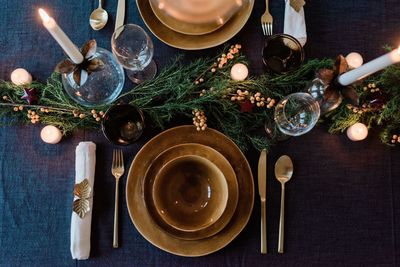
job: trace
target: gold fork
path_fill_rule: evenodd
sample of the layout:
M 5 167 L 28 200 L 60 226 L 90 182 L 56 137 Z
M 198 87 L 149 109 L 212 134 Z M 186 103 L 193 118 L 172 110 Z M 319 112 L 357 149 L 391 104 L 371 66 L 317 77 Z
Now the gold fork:
M 119 181 L 120 177 L 124 174 L 124 167 L 123 154 L 121 149 L 114 149 L 113 152 L 112 170 L 111 171 L 116 180 L 115 191 L 115 203 L 114 224 L 113 241 L 113 245 L 114 249 L 119 247 L 118 240 L 118 213 L 119 191 Z
M 266 10 L 264 14 L 263 14 L 261 18 L 261 22 L 263 33 L 265 36 L 269 36 L 273 34 L 273 18 L 270 13 L 269 10 L 269 0 L 266 0 Z

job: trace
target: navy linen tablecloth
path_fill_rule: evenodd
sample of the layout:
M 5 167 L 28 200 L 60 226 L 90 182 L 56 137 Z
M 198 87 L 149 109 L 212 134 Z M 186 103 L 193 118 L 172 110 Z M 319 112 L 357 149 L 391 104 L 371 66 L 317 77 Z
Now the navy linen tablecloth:
M 345 135 L 329 135 L 324 126 L 319 126 L 307 135 L 292 139 L 274 148 L 269 157 L 268 172 L 268 255 L 259 255 L 259 204 L 257 194 L 254 210 L 248 225 L 240 235 L 224 249 L 207 256 L 196 258 L 187 258 L 171 255 L 152 246 L 138 232 L 130 221 L 125 202 L 121 201 L 120 218 L 120 249 L 112 249 L 112 238 L 114 203 L 114 180 L 110 171 L 112 147 L 98 131 L 78 131 L 57 145 L 45 145 L 39 138 L 41 126 L 0 127 L 0 266 L 223 266 L 396 266 L 400 265 L 400 153 L 398 149 L 379 144 L 376 132 L 372 131 L 366 141 L 356 143 L 348 140 Z M 97 39 L 99 46 L 110 49 L 110 40 L 114 25 L 117 1 L 105 1 L 104 6 L 109 12 L 110 18 L 106 28 L 98 32 L 92 31 L 88 23 L 90 12 L 98 6 L 96 1 L 49 1 L 10 1 L 0 0 L 0 78 L 8 79 L 12 70 L 18 67 L 26 67 L 39 81 L 44 81 L 63 57 L 63 52 L 41 24 L 36 11 L 38 7 L 46 7 L 74 42 L 79 46 L 91 38 Z M 384 53 L 382 46 L 386 44 L 396 46 L 400 44 L 400 1 L 390 0 L 340 0 L 334 1 L 308 1 L 305 9 L 308 29 L 307 57 L 334 57 L 340 53 L 359 51 L 367 61 Z M 97 143 L 97 159 L 92 229 L 91 258 L 85 261 L 72 261 L 70 253 L 70 224 L 75 152 L 76 145 L 85 139 Z M 295 175 L 286 188 L 286 253 L 280 256 L 277 252 L 280 188 L 273 175 L 273 163 L 283 153 L 290 155 L 295 163 Z M 249 22 L 230 43 L 241 43 L 250 60 L 251 74 L 261 74 L 263 70 L 260 56 L 263 39 L 259 22 L 264 6 L 263 1 L 257 1 Z M 214 56 L 219 48 L 193 52 L 185 52 L 167 46 L 153 37 L 155 48 L 155 59 L 161 69 L 175 55 L 183 53 L 188 61 L 201 56 Z M 281 32 L 283 28 L 284 0 L 270 1 L 271 11 L 274 17 L 274 32 Z M 139 143 L 124 149 L 127 167 L 141 147 L 154 133 L 147 133 Z M 127 5 L 126 22 L 143 25 L 134 1 L 130 0 Z M 256 170 L 258 153 L 250 150 L 247 154 L 251 166 Z M 123 178 L 121 196 L 124 201 L 125 183 Z M 127 82 L 126 88 L 133 85 Z

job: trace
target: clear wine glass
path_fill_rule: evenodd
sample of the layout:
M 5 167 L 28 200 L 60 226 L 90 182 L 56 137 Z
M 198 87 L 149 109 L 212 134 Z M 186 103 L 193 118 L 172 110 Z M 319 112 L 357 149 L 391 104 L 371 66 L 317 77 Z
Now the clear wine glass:
M 320 115 L 320 108 L 318 103 L 312 96 L 307 93 L 298 92 L 290 95 L 281 100 L 277 105 L 275 109 L 274 118 L 277 126 L 280 131 L 285 134 L 291 136 L 299 136 L 304 134 L 310 131 L 314 127 L 318 120 Z
M 127 24 L 116 29 L 112 36 L 111 43 L 113 54 L 121 65 L 126 69 L 127 75 L 131 81 L 138 84 L 155 77 L 157 71 L 157 67 L 153 59 L 153 54 L 154 50 L 152 41 L 148 34 L 139 26 L 134 24 Z

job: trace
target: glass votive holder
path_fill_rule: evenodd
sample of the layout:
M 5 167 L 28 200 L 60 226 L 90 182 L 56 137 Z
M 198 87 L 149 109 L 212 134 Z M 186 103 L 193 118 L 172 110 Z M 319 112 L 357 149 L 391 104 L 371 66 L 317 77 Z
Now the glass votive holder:
M 262 56 L 263 62 L 267 69 L 277 74 L 284 74 L 296 70 L 300 67 L 303 62 L 305 57 L 303 48 L 297 39 L 289 35 L 285 34 L 276 34 L 268 38 L 263 48 L 262 52 Z
M 62 75 L 62 82 L 65 90 L 70 97 L 79 104 L 88 107 L 94 107 L 112 103 L 119 95 L 123 88 L 125 77 L 123 69 L 120 65 L 114 58 L 112 53 L 105 49 L 97 47 L 94 57 L 102 60 L 104 67 L 102 70 L 93 72 L 88 76 L 86 81 L 81 85 L 79 85 L 74 81 L 72 73 Z
M 143 132 L 144 128 L 144 116 L 141 110 L 134 106 L 129 104 L 119 104 L 113 106 L 106 112 L 102 122 L 102 127 L 103 133 L 108 140 L 113 143 L 119 145 L 128 145 L 133 143 L 139 139 Z

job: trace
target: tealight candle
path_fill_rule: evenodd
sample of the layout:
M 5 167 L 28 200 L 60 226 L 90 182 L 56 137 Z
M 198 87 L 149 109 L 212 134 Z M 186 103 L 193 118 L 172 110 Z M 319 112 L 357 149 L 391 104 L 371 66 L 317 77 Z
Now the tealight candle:
M 355 141 L 360 141 L 366 138 L 368 134 L 368 129 L 366 125 L 361 123 L 355 123 L 354 125 L 350 126 L 347 130 L 347 135 L 350 140 Z
M 41 130 L 41 131 L 40 135 L 42 140 L 46 143 L 52 144 L 56 144 L 59 143 L 62 137 L 62 133 L 61 132 L 57 127 L 50 125 L 46 126 Z
M 230 74 L 232 79 L 236 81 L 244 81 L 248 76 L 248 69 L 246 65 L 241 63 L 238 63 L 232 66 Z
M 31 83 L 32 81 L 32 77 L 30 73 L 26 70 L 22 68 L 16 68 L 11 74 L 11 78 L 10 76 L 12 83 L 14 83 L 16 85 L 27 85 Z
M 363 63 L 363 59 L 361 55 L 359 53 L 355 52 L 350 52 L 345 58 L 350 68 L 356 68 L 360 67 Z

